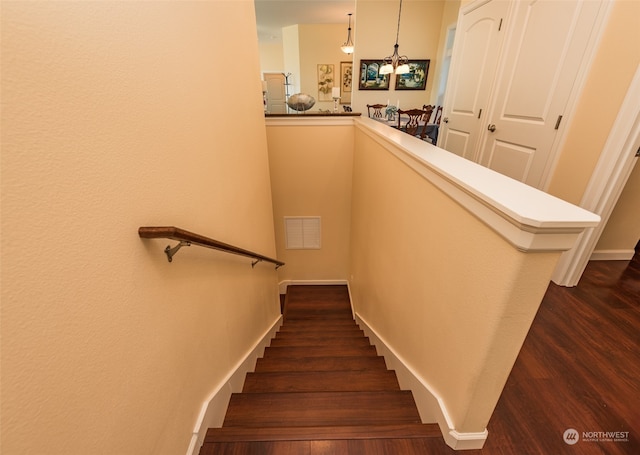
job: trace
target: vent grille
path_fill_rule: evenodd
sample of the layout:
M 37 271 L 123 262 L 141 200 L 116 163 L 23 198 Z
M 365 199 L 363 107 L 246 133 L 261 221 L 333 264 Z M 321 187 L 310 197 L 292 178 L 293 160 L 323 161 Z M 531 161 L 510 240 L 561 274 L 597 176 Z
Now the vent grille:
M 321 217 L 284 217 L 285 229 L 285 235 L 286 249 L 321 249 Z

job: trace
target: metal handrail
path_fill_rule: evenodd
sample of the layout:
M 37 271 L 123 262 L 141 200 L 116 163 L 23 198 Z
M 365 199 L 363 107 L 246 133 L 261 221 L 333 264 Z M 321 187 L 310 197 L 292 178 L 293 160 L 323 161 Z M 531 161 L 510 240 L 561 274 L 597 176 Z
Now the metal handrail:
M 168 245 L 164 250 L 170 263 L 173 257 L 181 247 L 185 246 L 196 245 L 256 259 L 252 263 L 252 267 L 262 261 L 269 262 L 276 265 L 276 270 L 285 264 L 285 263 L 269 257 L 247 250 L 208 238 L 204 236 L 187 231 L 180 228 L 169 226 L 154 226 L 150 227 L 139 227 L 138 233 L 141 238 L 164 238 L 179 241 L 179 244 L 172 248 Z

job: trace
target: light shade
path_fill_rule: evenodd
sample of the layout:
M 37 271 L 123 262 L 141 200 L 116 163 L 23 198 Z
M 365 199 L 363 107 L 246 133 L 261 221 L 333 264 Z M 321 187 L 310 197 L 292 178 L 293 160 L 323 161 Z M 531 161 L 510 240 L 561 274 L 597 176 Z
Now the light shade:
M 352 54 L 354 50 L 354 45 L 346 45 L 341 46 L 342 53 L 343 52 L 347 54 Z
M 394 72 L 394 69 L 391 63 L 387 63 L 389 64 L 385 64 L 380 68 L 379 73 L 379 74 L 383 75 L 390 74 Z
M 400 65 L 396 68 L 395 73 L 400 75 L 401 74 L 405 74 L 410 73 L 410 69 L 409 65 L 405 63 L 405 64 Z

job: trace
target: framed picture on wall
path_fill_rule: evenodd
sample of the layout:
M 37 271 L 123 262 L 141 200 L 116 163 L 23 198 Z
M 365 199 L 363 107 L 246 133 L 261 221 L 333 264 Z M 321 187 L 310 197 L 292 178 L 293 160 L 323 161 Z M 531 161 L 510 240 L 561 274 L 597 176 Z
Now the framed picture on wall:
M 427 77 L 429 68 L 430 60 L 411 60 L 409 63 L 410 72 L 402 75 L 396 75 L 395 82 L 395 90 L 425 90 L 426 88 Z
M 389 90 L 389 75 L 381 75 L 379 72 L 383 64 L 383 60 L 360 60 L 360 69 L 359 90 Z
M 341 96 L 340 100 L 340 104 L 350 104 L 351 102 L 352 85 L 353 75 L 353 63 L 349 61 L 350 62 L 340 62 L 340 82 L 341 80 L 340 91 Z
M 318 76 L 318 101 L 332 101 L 332 89 L 334 86 L 335 77 L 334 68 L 333 64 L 317 64 Z

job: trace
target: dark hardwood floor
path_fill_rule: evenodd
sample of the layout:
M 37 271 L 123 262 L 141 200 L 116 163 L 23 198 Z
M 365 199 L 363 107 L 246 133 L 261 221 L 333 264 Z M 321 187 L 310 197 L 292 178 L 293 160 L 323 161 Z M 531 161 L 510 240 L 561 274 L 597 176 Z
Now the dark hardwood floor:
M 637 250 L 633 261 L 591 261 L 578 286 L 573 288 L 550 285 L 488 426 L 489 436 L 482 450 L 468 451 L 468 455 L 537 454 L 568 454 L 583 455 L 598 454 L 623 455 L 640 454 L 640 254 Z M 563 434 L 568 429 L 577 430 L 578 442 L 572 445 L 564 443 Z M 598 432 L 621 432 L 625 441 L 616 441 Z M 592 438 L 584 440 L 585 432 Z
M 579 285 L 572 289 L 550 284 L 540 308 L 488 426 L 489 436 L 482 450 L 461 451 L 467 455 L 625 455 L 640 454 L 640 252 L 630 261 L 590 261 Z M 332 319 L 334 334 L 341 342 L 323 341 L 324 346 L 299 348 L 287 332 L 297 332 L 296 337 L 316 338 L 317 333 L 303 321 L 283 326 L 273 346 L 255 368 L 260 377 L 249 375 L 245 384 L 246 391 L 262 394 L 263 424 L 275 418 L 294 426 L 298 417 L 276 409 L 278 405 L 271 393 L 287 390 L 291 392 L 335 394 L 334 383 L 342 381 L 344 391 L 350 391 L 349 385 L 360 375 L 371 391 L 394 388 L 395 379 L 382 372 L 384 362 L 360 342 L 347 343 L 347 339 L 361 337 L 363 333 L 356 327 L 340 327 L 340 321 Z M 339 425 L 327 429 L 332 438 L 311 438 L 304 433 L 296 440 L 280 440 L 276 437 L 267 442 L 256 442 L 256 429 L 249 429 L 245 442 L 226 443 L 223 435 L 220 443 L 203 446 L 202 454 L 222 453 L 249 454 L 417 454 L 451 455 L 457 453 L 432 433 L 427 438 L 419 428 L 413 437 L 397 438 L 389 426 L 390 438 L 367 439 L 367 434 L 338 436 L 334 433 L 341 431 Z M 332 344 L 336 346 L 352 345 L 340 356 L 329 359 L 322 355 Z M 297 379 L 289 383 L 282 383 L 279 371 L 284 368 L 295 372 Z M 572 428 L 578 436 L 576 444 L 567 444 L 562 436 Z M 317 394 L 317 402 L 309 402 L 309 408 L 326 409 L 323 398 Z M 405 417 L 407 424 L 401 430 L 408 433 L 415 418 L 411 411 Z M 345 422 L 363 416 L 344 415 Z M 317 374 L 319 364 L 326 370 L 336 370 Z M 228 422 L 233 426 L 235 417 L 233 409 Z M 321 424 L 313 430 L 320 433 L 323 422 L 314 422 Z M 370 380 L 362 372 L 372 371 Z M 361 357 L 354 357 L 356 352 L 365 352 Z

